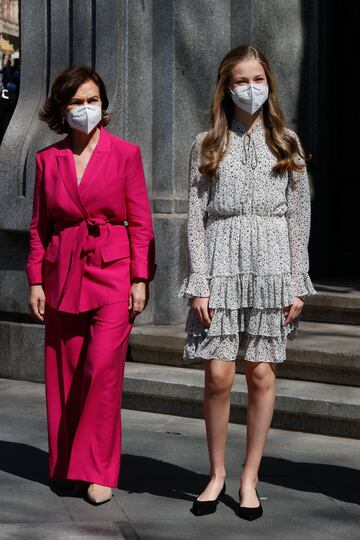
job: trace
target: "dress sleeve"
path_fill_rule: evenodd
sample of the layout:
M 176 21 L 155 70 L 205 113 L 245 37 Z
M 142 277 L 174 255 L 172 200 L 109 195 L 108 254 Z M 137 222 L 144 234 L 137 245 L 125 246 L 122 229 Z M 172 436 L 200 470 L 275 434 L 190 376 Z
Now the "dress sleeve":
M 310 232 L 311 210 L 311 203 L 308 177 L 304 159 L 298 154 L 296 161 L 304 165 L 304 169 L 300 172 L 290 171 L 287 189 L 287 216 L 291 264 L 291 272 L 292 296 L 302 296 L 316 294 L 308 273 L 309 267 L 308 245 Z M 300 150 L 302 150 L 301 144 L 296 134 L 293 134 L 298 144 Z
M 198 170 L 199 160 L 199 151 L 201 140 L 199 135 L 193 143 L 190 156 L 189 169 L 189 197 L 187 227 L 188 255 L 188 274 L 180 287 L 179 296 L 187 298 L 196 297 L 210 297 L 209 280 L 209 275 L 206 255 L 205 238 L 205 226 L 207 217 L 206 208 L 210 198 L 211 188 L 211 180 L 207 177 L 200 174 Z
M 29 251 L 26 265 L 26 269 L 29 285 L 42 284 L 43 280 L 43 264 L 44 256 L 47 244 L 51 235 L 53 226 L 47 217 L 47 213 L 43 181 L 43 169 L 39 152 L 36 155 L 36 171 L 34 191 L 33 202 L 33 211 L 30 226 L 30 238 Z

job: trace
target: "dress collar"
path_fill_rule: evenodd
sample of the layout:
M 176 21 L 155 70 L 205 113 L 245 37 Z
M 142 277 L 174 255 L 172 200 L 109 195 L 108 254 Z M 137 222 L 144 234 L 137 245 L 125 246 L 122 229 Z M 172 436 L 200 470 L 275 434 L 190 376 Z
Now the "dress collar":
M 245 127 L 244 123 L 238 120 L 233 117 L 231 121 L 230 128 L 233 131 L 238 134 L 244 134 L 246 133 L 251 134 L 257 132 L 261 132 L 263 129 L 263 123 L 261 115 L 259 116 L 258 116 L 250 131 L 248 132 L 245 131 Z

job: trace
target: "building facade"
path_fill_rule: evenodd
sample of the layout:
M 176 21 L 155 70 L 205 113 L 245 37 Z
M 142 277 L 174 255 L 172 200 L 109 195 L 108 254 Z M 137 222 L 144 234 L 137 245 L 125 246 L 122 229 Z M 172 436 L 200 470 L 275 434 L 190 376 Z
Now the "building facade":
M 19 17 L 18 0 L 0 0 L 0 45 L 1 59 L 0 70 L 11 55 L 15 52 L 19 50 Z
M 26 371 L 25 358 L 30 348 L 35 358 L 41 359 L 41 325 L 30 324 L 27 307 L 28 289 L 24 269 L 27 252 L 28 230 L 31 215 L 36 151 L 60 138 L 37 119 L 37 113 L 45 99 L 56 74 L 70 64 L 83 63 L 93 66 L 104 79 L 108 90 L 112 120 L 108 130 L 141 146 L 152 207 L 157 246 L 157 276 L 151 287 L 151 300 L 145 313 L 139 317 L 138 324 L 175 325 L 184 321 L 187 307 L 184 300 L 177 298 L 178 289 L 186 270 L 186 247 L 187 177 L 189 152 L 194 136 L 208 127 L 208 113 L 220 60 L 229 49 L 243 43 L 251 43 L 263 50 L 269 60 L 278 81 L 280 101 L 289 126 L 299 133 L 307 153 L 313 155 L 309 166 L 313 197 L 313 216 L 310 252 L 312 277 L 344 280 L 356 277 L 360 256 L 355 228 L 355 199 L 348 196 L 357 186 L 360 158 L 348 137 L 356 134 L 341 102 L 336 99 L 338 82 L 333 74 L 334 60 L 340 57 L 340 48 L 334 40 L 334 27 L 347 50 L 357 46 L 352 24 L 358 8 L 350 2 L 340 5 L 335 1 L 285 0 L 128 0 L 34 0 L 21 3 L 20 15 L 21 85 L 17 106 L 0 147 L 0 346 L 4 360 L 0 364 L 16 362 L 19 367 L 8 372 L 2 367 L 2 376 L 17 376 L 16 369 Z M 352 63 L 349 57 L 342 65 Z

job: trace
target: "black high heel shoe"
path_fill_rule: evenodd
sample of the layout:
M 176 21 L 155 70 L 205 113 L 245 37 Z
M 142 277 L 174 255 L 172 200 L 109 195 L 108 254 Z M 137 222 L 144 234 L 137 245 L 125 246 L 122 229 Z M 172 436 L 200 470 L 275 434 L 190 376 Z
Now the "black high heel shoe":
M 225 494 L 226 488 L 225 481 L 223 487 L 217 498 L 213 500 L 201 501 L 195 500 L 191 509 L 191 512 L 196 516 L 201 516 L 211 514 L 215 512 L 219 501 L 220 497 Z
M 259 506 L 257 507 L 243 507 L 239 506 L 238 509 L 238 516 L 243 519 L 250 521 L 260 518 L 263 514 L 263 508 L 257 491 L 255 487 L 256 494 L 259 501 Z M 239 500 L 240 498 L 240 489 L 239 491 Z

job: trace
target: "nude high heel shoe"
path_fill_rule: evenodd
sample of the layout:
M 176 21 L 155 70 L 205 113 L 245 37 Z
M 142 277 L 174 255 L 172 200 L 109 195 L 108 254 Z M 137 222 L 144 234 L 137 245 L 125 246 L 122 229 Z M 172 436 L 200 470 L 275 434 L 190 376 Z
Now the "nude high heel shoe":
M 87 490 L 85 497 L 86 501 L 93 505 L 100 505 L 110 501 L 113 495 L 111 487 L 94 484 L 90 484 Z

